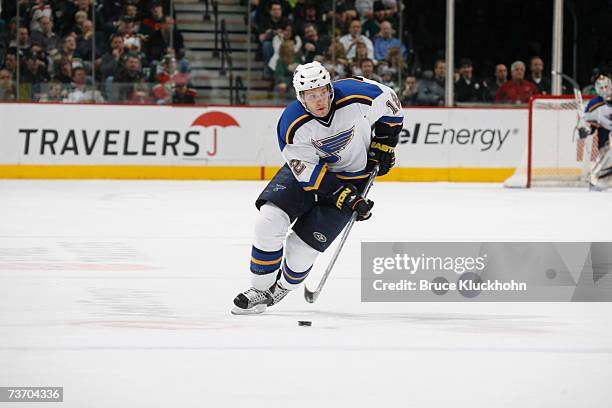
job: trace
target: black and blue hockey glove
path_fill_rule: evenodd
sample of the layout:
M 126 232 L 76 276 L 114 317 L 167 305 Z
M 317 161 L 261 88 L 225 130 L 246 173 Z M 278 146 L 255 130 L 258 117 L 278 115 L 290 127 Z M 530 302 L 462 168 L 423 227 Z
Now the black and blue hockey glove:
M 378 176 L 386 175 L 395 164 L 395 147 L 374 140 L 371 143 L 368 153 L 368 157 L 366 169 L 370 173 L 377 164 L 379 167 Z
M 334 206 L 340 210 L 344 211 L 355 212 L 357 213 L 356 221 L 361 221 L 369 219 L 371 216 L 371 210 L 374 204 L 373 200 L 366 199 L 358 192 L 357 188 L 352 185 L 341 185 L 332 195 L 332 201 Z

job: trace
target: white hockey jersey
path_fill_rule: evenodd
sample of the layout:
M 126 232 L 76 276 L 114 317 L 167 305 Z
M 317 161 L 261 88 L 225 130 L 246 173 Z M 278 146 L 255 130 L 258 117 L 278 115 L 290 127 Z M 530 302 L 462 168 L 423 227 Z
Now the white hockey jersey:
M 590 101 L 585 110 L 584 119 L 589 122 L 595 122 L 601 127 L 609 131 L 612 130 L 612 105 L 605 102 L 602 97 L 598 96 Z
M 301 186 L 306 190 L 317 190 L 326 172 L 334 172 L 339 179 L 362 179 L 368 177 L 366 171 L 367 155 L 372 135 L 372 127 L 377 122 L 394 127 L 403 125 L 403 115 L 400 102 L 392 89 L 380 83 L 359 77 L 354 77 L 333 82 L 334 96 L 329 114 L 324 118 L 317 118 L 306 111 L 299 101 L 295 101 L 288 105 L 279 120 L 277 127 L 278 141 L 283 156 Z

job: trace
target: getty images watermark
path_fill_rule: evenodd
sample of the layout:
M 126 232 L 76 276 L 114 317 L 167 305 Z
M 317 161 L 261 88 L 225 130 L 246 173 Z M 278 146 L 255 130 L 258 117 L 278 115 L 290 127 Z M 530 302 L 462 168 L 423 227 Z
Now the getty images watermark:
M 459 243 L 362 243 L 362 302 L 422 301 L 612 301 L 612 243 L 607 242 L 585 243 L 506 242 L 486 243 L 463 242 Z

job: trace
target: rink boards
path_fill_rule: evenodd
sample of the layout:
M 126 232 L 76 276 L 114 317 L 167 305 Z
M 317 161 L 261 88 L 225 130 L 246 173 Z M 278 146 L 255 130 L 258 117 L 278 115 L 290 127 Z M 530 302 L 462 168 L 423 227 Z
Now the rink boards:
M 177 107 L 149 105 L 142 106 L 3 103 L 0 107 L 0 178 L 135 179 L 177 179 L 250 180 L 269 179 L 282 163 L 276 133 L 276 125 L 283 108 L 271 107 L 187 106 Z M 527 139 L 528 114 L 526 109 L 458 108 L 404 108 L 404 126 L 397 149 L 397 167 L 383 179 L 394 181 L 454 181 L 501 182 L 510 176 L 519 162 Z

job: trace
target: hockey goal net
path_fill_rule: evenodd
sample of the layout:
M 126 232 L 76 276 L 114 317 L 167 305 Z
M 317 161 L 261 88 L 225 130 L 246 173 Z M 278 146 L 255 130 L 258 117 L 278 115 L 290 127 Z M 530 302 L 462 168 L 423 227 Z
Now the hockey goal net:
M 562 186 L 579 186 L 586 185 L 592 162 L 597 158 L 597 135 L 591 136 L 585 139 L 579 139 L 577 129 L 580 108 L 574 97 L 569 95 L 561 96 L 543 96 L 533 98 L 529 104 L 528 121 L 528 135 L 527 142 L 521 162 L 511 177 L 504 182 L 505 187 Z

